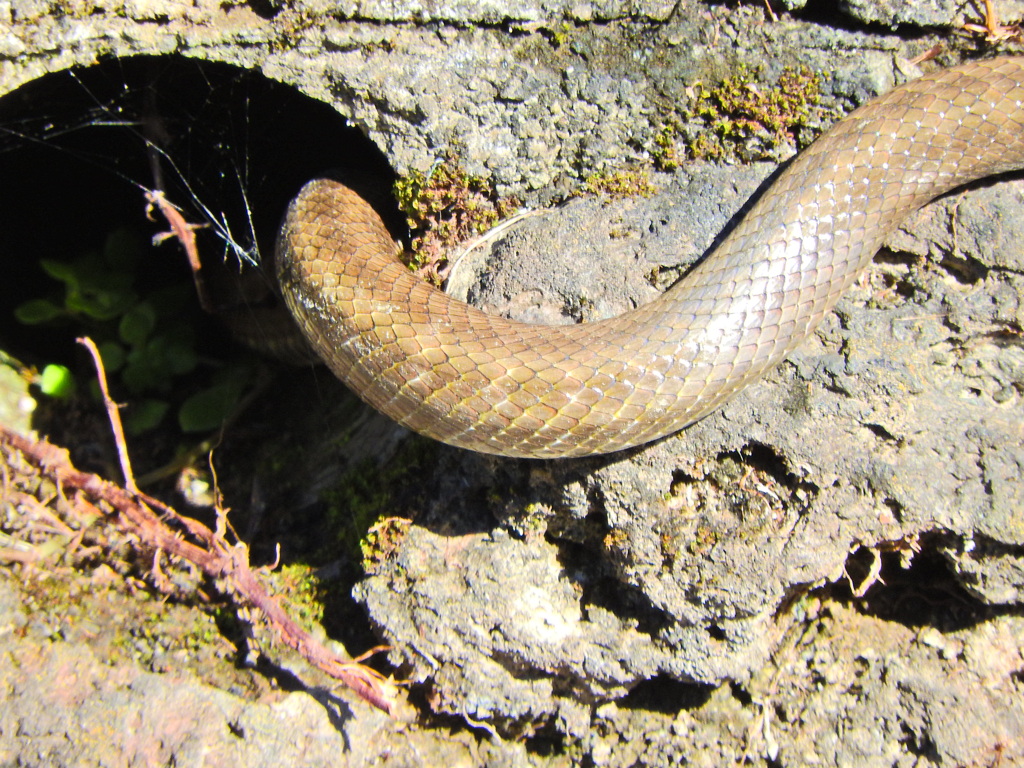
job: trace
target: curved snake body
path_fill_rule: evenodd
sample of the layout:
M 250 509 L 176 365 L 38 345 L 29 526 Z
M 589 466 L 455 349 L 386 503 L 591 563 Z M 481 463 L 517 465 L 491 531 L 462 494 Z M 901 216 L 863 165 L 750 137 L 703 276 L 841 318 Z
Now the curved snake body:
M 1024 166 L 1024 58 L 1002 58 L 937 72 L 904 85 L 852 112 L 795 159 L 724 242 L 660 298 L 629 313 L 603 321 L 573 326 L 534 326 L 490 316 L 449 297 L 414 277 L 395 257 L 395 245 L 375 213 L 348 188 L 322 179 L 308 184 L 290 205 L 279 239 L 278 275 L 284 299 L 318 354 L 365 401 L 407 427 L 447 443 L 489 453 L 536 458 L 597 454 L 634 446 L 674 432 L 708 414 L 784 358 L 814 330 L 904 217 L 935 197 L 971 181 Z

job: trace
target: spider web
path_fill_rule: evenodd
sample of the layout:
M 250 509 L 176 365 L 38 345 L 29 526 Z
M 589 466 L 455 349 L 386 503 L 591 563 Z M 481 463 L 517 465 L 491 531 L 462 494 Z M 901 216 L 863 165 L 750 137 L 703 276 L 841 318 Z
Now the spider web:
M 182 208 L 189 220 L 203 225 L 219 240 L 225 253 L 252 263 L 259 263 L 259 243 L 249 190 L 266 179 L 253 176 L 254 155 L 265 151 L 253 137 L 253 102 L 265 88 L 253 73 L 221 66 L 167 59 L 113 61 L 95 68 L 70 70 L 43 78 L 6 97 L 0 107 L 0 154 L 22 153 L 38 166 L 15 175 L 66 171 L 75 166 L 83 176 L 112 177 L 138 191 L 139 211 L 143 210 L 143 192 L 161 189 L 172 203 Z

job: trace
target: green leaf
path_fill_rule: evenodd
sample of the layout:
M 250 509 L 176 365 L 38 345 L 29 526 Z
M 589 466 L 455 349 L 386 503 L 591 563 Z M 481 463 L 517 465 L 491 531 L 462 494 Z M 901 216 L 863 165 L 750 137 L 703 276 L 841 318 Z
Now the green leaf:
M 152 332 L 156 324 L 157 316 L 155 309 L 147 302 L 143 301 L 135 305 L 123 315 L 119 324 L 119 335 L 122 341 L 131 346 L 138 346 L 144 343 Z
M 170 405 L 165 401 L 153 399 L 143 399 L 131 403 L 126 409 L 125 427 L 130 434 L 137 435 L 145 432 L 157 426 L 163 418 Z
M 47 322 L 65 315 L 64 309 L 50 301 L 43 299 L 35 299 L 24 303 L 15 308 L 14 313 L 17 320 L 24 325 L 35 325 Z
M 120 281 L 111 279 L 108 285 L 97 285 L 92 281 L 88 284 L 83 282 L 73 289 L 69 287 L 66 304 L 69 311 L 79 312 L 97 320 L 109 320 L 122 316 L 137 300 L 137 296 L 131 288 L 119 285 Z
M 145 346 L 131 349 L 126 356 L 126 362 L 121 374 L 121 380 L 133 395 L 140 395 L 148 391 L 169 392 L 171 380 L 163 365 L 162 356 L 159 351 L 154 351 L 152 342 L 148 342 Z
M 189 397 L 181 406 L 178 416 L 179 424 L 183 432 L 203 432 L 219 428 L 236 407 L 242 392 L 242 387 L 236 382 L 230 381 L 212 386 Z
M 120 370 L 125 365 L 126 354 L 124 349 L 121 345 L 114 341 L 107 341 L 99 344 L 98 347 L 105 370 L 109 374 Z
M 190 373 L 198 363 L 198 357 L 190 340 L 172 340 L 168 344 L 164 352 L 167 371 L 172 375 L 178 376 Z
M 55 279 L 65 283 L 69 288 L 76 287 L 79 282 L 79 271 L 74 264 L 50 259 L 40 259 L 39 263 L 42 269 L 49 275 Z
M 54 398 L 66 398 L 72 395 L 75 389 L 75 380 L 69 369 L 63 365 L 49 364 L 43 369 L 38 378 L 38 385 L 43 393 Z

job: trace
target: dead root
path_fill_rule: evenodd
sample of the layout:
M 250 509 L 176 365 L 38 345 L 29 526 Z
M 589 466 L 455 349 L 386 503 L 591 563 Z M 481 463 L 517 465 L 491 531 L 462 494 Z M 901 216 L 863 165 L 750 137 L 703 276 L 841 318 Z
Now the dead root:
M 299 652 L 311 663 L 373 705 L 391 715 L 398 702 L 399 686 L 359 661 L 340 657 L 299 626 L 261 584 L 257 571 L 250 566 L 248 547 L 232 533 L 224 510 L 219 508 L 215 531 L 139 490 L 132 475 L 118 413 L 102 386 L 126 481 L 122 486 L 74 467 L 66 450 L 47 441 L 27 438 L 0 424 L 0 448 L 4 448 L 3 479 L 7 478 L 6 466 L 28 462 L 51 481 L 78 521 L 104 518 L 128 534 L 152 565 L 147 578 L 158 589 L 165 591 L 169 585 L 159 563 L 167 557 L 178 559 L 202 572 L 240 611 L 255 609 L 252 613 L 261 616 L 277 639 Z M 32 557 L 32 552 L 4 545 L 5 560 L 19 562 Z M 105 376 L 95 347 L 87 343 L 97 364 L 100 381 L 105 385 Z M 75 537 L 74 529 L 57 531 Z M 5 498 L 10 490 L 4 482 Z
M 30 440 L 0 424 L 0 445 L 16 451 L 56 485 L 83 518 L 104 517 L 136 539 L 140 547 L 152 554 L 153 567 L 150 577 L 156 587 L 165 579 L 157 564 L 162 553 L 191 563 L 215 583 L 219 591 L 238 605 L 256 608 L 277 638 L 300 653 L 311 663 L 352 690 L 369 703 L 390 714 L 397 703 L 398 687 L 379 673 L 355 660 L 345 659 L 332 652 L 289 617 L 277 600 L 269 595 L 249 563 L 248 549 L 243 542 L 229 543 L 226 530 L 214 531 L 142 492 L 132 494 L 122 487 L 95 475 L 77 470 L 72 464 L 67 451 L 44 440 Z

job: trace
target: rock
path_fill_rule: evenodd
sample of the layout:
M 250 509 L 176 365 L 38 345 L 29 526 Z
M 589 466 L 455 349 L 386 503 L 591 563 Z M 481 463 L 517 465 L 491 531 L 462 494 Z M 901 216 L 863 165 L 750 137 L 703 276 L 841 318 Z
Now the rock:
M 487 488 L 512 488 L 532 499 L 532 514 L 506 496 L 494 509 L 497 523 L 526 537 L 522 543 L 469 535 L 448 546 L 413 528 L 398 554 L 358 588 L 372 616 L 395 648 L 414 635 L 416 647 L 401 655 L 426 679 L 446 658 L 472 680 L 474 666 L 512 657 L 517 673 L 550 674 L 553 665 L 542 645 L 522 635 L 514 648 L 493 645 L 493 633 L 480 634 L 480 626 L 502 626 L 503 637 L 512 631 L 523 590 L 588 594 L 592 585 L 612 577 L 628 590 L 612 613 L 642 618 L 640 626 L 569 621 L 575 654 L 563 648 L 559 679 L 572 679 L 569 698 L 602 696 L 597 684 L 629 688 L 629 680 L 664 675 L 703 684 L 746 678 L 767 661 L 774 641 L 770 628 L 782 599 L 805 586 L 837 578 L 851 550 L 866 542 L 914 542 L 937 528 L 957 535 L 959 543 L 944 549 L 968 588 L 995 603 L 1015 603 L 1024 573 L 1019 555 L 1019 469 L 1014 408 L 1019 408 L 1017 350 L 1003 351 L 991 366 L 988 334 L 1017 312 L 1019 294 L 1002 290 L 1005 278 L 988 259 L 1020 256 L 1011 246 L 998 257 L 968 256 L 960 249 L 989 233 L 1009 207 L 1024 200 L 1019 182 L 982 190 L 974 203 L 947 200 L 914 221 L 919 239 L 904 230 L 893 239 L 915 255 L 890 254 L 839 306 L 833 319 L 776 371 L 705 421 L 652 446 L 583 462 L 512 463 L 452 455 L 446 470 L 475 498 Z M 548 322 L 563 322 L 583 305 L 594 305 L 597 317 L 643 302 L 651 288 L 640 276 L 690 263 L 763 178 L 764 170 L 733 174 L 725 185 L 721 169 L 707 167 L 660 180 L 665 187 L 651 200 L 579 201 L 551 215 L 528 219 L 498 242 L 469 295 L 490 308 Z M 456 569 L 460 583 L 487 561 L 517 587 L 514 591 L 464 589 L 457 596 L 445 587 Z M 609 646 L 620 654 L 621 669 L 609 678 L 569 659 L 593 661 Z M 971 260 L 980 278 L 964 286 L 941 269 L 951 257 Z M 556 562 L 573 563 L 553 585 L 537 580 Z M 967 545 L 983 530 L 1002 543 L 990 549 Z M 954 364 L 935 362 L 935 348 L 961 349 Z M 474 710 L 473 699 L 444 697 L 453 711 Z M 530 717 L 557 708 L 560 696 L 552 691 L 548 706 L 531 704 Z M 431 550 L 454 551 L 443 567 L 424 559 Z M 551 269 L 562 253 L 582 254 L 561 270 Z M 596 556 L 578 563 L 570 554 L 581 546 Z M 946 319 L 949 306 L 960 306 L 954 331 Z M 543 568 L 524 556 L 545 553 Z M 582 617 L 598 609 L 584 600 Z M 1009 387 L 1012 404 L 997 401 Z M 546 542 L 528 531 L 546 530 Z M 694 233 L 690 245 L 678 232 Z
M 873 0 L 840 0 L 839 10 L 864 24 L 881 24 L 893 29 L 903 26 L 928 27 L 959 27 L 966 23 L 982 25 L 986 22 L 982 16 L 983 8 L 968 9 L 952 0 L 884 0 L 880 2 Z M 1017 0 L 994 6 L 998 15 L 996 22 L 1018 19 L 1024 14 L 1024 5 Z
M 151 754 L 177 764 L 235 745 L 250 762 L 479 764 L 722 765 L 759 757 L 782 764 L 1009 763 L 1021 759 L 1018 620 L 1022 582 L 1021 325 L 1020 182 L 1006 182 L 941 201 L 910 221 L 815 334 L 785 363 L 714 416 L 655 445 L 605 457 L 560 463 L 498 460 L 406 438 L 420 460 L 401 466 L 400 432 L 388 429 L 388 451 L 375 459 L 373 419 L 344 450 L 326 425 L 350 423 L 351 401 L 324 415 L 309 413 L 337 397 L 323 373 L 305 393 L 293 375 L 275 435 L 307 446 L 316 458 L 285 483 L 254 468 L 251 497 L 301 488 L 274 509 L 279 516 L 336 493 L 343 472 L 386 473 L 388 513 L 415 518 L 355 590 L 398 671 L 411 679 L 425 720 L 412 726 L 387 723 L 361 705 L 295 691 L 263 700 L 104 657 L 84 640 L 54 640 L 17 606 L 26 601 L 13 579 L 0 580 L 1 652 L 23 665 L 1 665 L 0 733 L 15 734 L 0 762 L 72 764 L 90 754 L 67 751 L 94 733 L 120 756 Z M 669 4 L 561 3 L 196 3 L 189 6 L 111 1 L 89 7 L 38 2 L 16 9 L 0 1 L 0 17 L 26 51 L 0 61 L 0 91 L 96 59 L 176 52 L 260 70 L 330 104 L 375 141 L 398 171 L 427 168 L 454 149 L 466 168 L 540 211 L 588 176 L 649 165 L 665 125 L 680 122 L 696 82 L 711 87 L 746 65 L 765 83 L 800 63 L 823 75 L 823 107 L 810 121 L 813 128 L 914 72 L 906 64 L 938 39 L 843 31 L 788 18 L 769 23 L 760 5 Z M 529 218 L 456 273 L 464 294 L 496 311 L 560 323 L 605 316 L 644 301 L 702 254 L 772 167 L 685 166 L 674 175 L 655 175 L 659 192 L 649 199 L 582 199 Z M 845 4 L 864 23 L 955 25 L 958 19 L 942 4 Z M 145 725 L 140 742 L 117 741 L 116 725 Z M 432 710 L 469 725 L 455 734 L 428 716 Z M 926 644 L 912 626 L 934 628 Z M 62 201 L 93 199 L 69 189 Z M 249 495 L 230 502 L 243 515 Z M 285 557 L 302 550 L 288 538 Z

